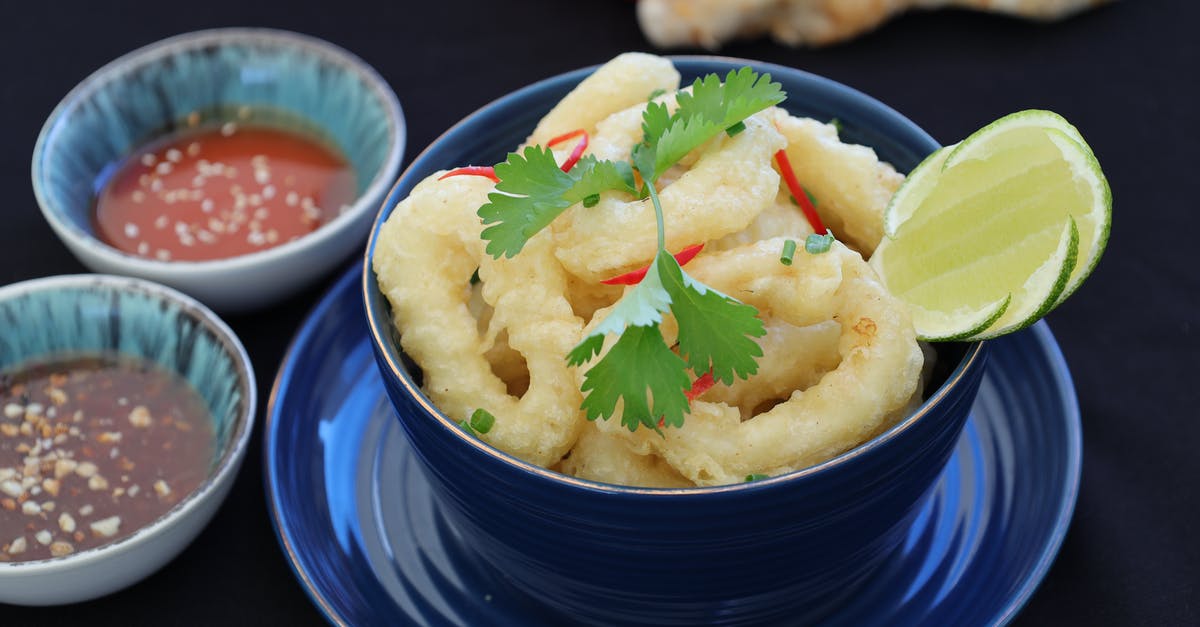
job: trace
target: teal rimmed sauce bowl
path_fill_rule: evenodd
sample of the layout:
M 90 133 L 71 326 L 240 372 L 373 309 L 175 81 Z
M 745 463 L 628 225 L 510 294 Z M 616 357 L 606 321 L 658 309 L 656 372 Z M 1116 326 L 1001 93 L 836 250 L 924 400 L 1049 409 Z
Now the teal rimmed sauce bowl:
M 421 371 L 401 350 L 391 312 L 369 266 L 381 225 L 418 182 L 437 170 L 469 164 L 495 163 L 526 138 L 540 117 L 595 68 L 588 68 L 541 81 L 493 102 L 450 129 L 421 154 L 403 174 L 378 215 L 367 250 L 363 289 L 372 343 L 385 388 L 442 511 L 469 550 L 555 622 L 595 624 L 722 625 L 809 624 L 837 610 L 897 550 L 959 438 L 985 369 L 986 346 L 980 343 L 939 345 L 938 366 L 922 407 L 884 433 L 826 462 L 792 473 L 744 484 L 684 489 L 645 489 L 597 483 L 566 476 L 523 462 L 474 438 L 439 410 L 421 391 Z M 789 96 L 783 106 L 794 114 L 841 121 L 844 140 L 869 146 L 901 172 L 909 171 L 939 144 L 902 115 L 858 91 L 806 72 L 771 64 L 711 57 L 674 57 L 686 84 L 699 75 L 750 66 L 780 82 Z
M 140 416 L 128 406 L 109 406 L 116 414 L 98 418 L 105 431 L 72 432 L 37 442 L 22 463 L 10 469 L 8 450 L 1 464 L 0 498 L 19 490 L 20 508 L 0 510 L 0 520 L 19 521 L 24 529 L 17 536 L 0 538 L 0 603 L 43 605 L 72 603 L 98 597 L 126 587 L 158 570 L 186 547 L 212 518 L 233 484 L 249 443 L 256 407 L 256 380 L 247 354 L 234 333 L 209 308 L 173 289 L 139 279 L 106 275 L 69 275 L 37 279 L 0 287 L 0 372 L 6 375 L 54 356 L 116 354 L 178 376 L 196 393 L 212 424 L 181 423 L 188 414 L 163 413 Z M 206 441 L 170 439 L 179 445 L 165 450 L 165 456 L 189 456 L 197 464 L 187 477 L 197 487 L 187 492 L 177 483 L 158 482 L 153 466 L 130 451 L 152 452 L 153 428 L 170 429 L 169 416 L 177 430 L 202 434 Z M 24 417 L 8 402 L 0 414 L 0 430 L 7 441 L 28 440 L 15 430 L 33 414 L 51 417 L 44 425 L 80 427 L 96 423 L 80 409 L 74 420 L 67 414 L 87 401 L 64 398 L 61 413 L 54 413 L 50 402 L 36 410 L 26 404 Z M 126 514 L 136 499 L 162 499 L 165 512 L 136 527 Z M 36 543 L 50 544 L 50 535 L 72 549 L 64 555 L 21 562 Z M 114 533 L 112 540 L 90 548 L 70 546 L 90 535 Z M 104 472 L 82 472 L 86 461 Z M 117 472 L 113 450 L 121 455 L 122 470 Z M 101 388 L 88 388 L 85 395 L 102 396 Z M 65 459 L 71 461 L 66 473 L 57 472 Z M 92 482 L 107 474 L 102 486 Z M 129 489 L 139 484 L 141 494 Z
M 93 271 L 141 277 L 176 287 L 222 312 L 246 311 L 269 305 L 314 282 L 360 248 L 374 214 L 398 172 L 405 148 L 406 126 L 400 104 L 385 80 L 361 59 L 333 44 L 306 35 L 270 29 L 227 28 L 184 34 L 142 47 L 105 65 L 76 86 L 51 113 L 36 142 L 32 160 L 33 190 L 44 217 L 69 250 Z M 150 142 L 187 127 L 189 116 L 237 111 L 262 112 L 265 124 L 306 135 L 317 135 L 339 151 L 357 176 L 354 200 L 319 228 L 292 241 L 239 256 L 199 261 L 164 260 L 127 253 L 98 238 L 92 217 L 94 200 L 114 166 Z

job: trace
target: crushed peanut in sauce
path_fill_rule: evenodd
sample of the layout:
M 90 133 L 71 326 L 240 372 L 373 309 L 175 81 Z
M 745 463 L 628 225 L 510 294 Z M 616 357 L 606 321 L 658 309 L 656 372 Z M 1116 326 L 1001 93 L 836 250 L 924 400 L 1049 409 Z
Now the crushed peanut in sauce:
M 64 556 L 119 540 L 159 518 L 199 485 L 208 474 L 216 452 L 212 418 L 201 396 L 181 377 L 149 361 L 116 354 L 69 355 L 30 363 L 0 374 L 0 561 L 32 561 Z

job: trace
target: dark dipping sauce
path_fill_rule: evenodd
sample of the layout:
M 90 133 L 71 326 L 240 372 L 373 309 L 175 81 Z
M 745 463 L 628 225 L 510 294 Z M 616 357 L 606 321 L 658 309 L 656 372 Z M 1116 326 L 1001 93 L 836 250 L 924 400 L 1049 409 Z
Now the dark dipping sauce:
M 103 184 L 96 200 L 93 221 L 99 239 L 126 253 L 162 261 L 201 261 L 227 258 L 261 251 L 307 235 L 341 213 L 356 197 L 356 174 L 345 158 L 325 142 L 298 132 L 228 123 L 195 127 L 163 137 L 134 151 Z
M 150 361 L 116 354 L 89 354 L 45 359 L 0 374 L 0 562 L 31 561 L 63 556 L 117 541 L 159 518 L 193 490 L 207 477 L 216 452 L 212 418 L 202 398 L 183 378 Z

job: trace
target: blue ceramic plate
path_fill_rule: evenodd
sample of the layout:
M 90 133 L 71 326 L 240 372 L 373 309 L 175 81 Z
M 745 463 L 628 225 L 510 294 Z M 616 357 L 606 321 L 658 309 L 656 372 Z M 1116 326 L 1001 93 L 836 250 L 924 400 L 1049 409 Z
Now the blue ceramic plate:
M 330 621 L 337 624 L 550 625 L 548 619 L 509 592 L 505 580 L 472 557 L 455 532 L 446 525 L 387 400 L 371 352 L 360 294 L 361 267 L 344 275 L 303 324 L 279 372 L 268 410 L 265 441 L 266 482 L 274 525 L 292 567 L 313 600 Z M 1081 458 L 1079 411 L 1069 372 L 1047 324 L 1039 323 L 1029 330 L 993 341 L 988 371 L 958 446 L 904 544 L 852 603 L 830 618 L 830 625 L 985 625 L 1006 623 L 1020 610 L 1047 571 L 1067 529 L 1077 495 Z

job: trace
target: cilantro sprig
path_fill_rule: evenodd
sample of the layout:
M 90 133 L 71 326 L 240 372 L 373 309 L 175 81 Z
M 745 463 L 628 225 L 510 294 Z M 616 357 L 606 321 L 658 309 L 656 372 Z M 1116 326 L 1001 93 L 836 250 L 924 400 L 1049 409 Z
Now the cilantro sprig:
M 538 146 L 528 146 L 523 153 L 510 153 L 505 162 L 496 165 L 494 171 L 500 181 L 478 213 L 484 224 L 489 226 L 482 231 L 482 238 L 488 241 L 486 251 L 494 257 L 514 257 L 532 236 L 547 226 L 571 205 L 610 190 L 635 192 L 633 173 L 628 163 L 598 160 L 592 156 L 585 156 L 568 172 L 563 172 L 556 163 L 552 150 Z
M 787 98 L 780 85 L 746 67 L 727 74 L 723 82 L 715 73 L 696 80 L 690 92 L 679 92 L 673 114 L 663 103 L 649 102 L 643 113 L 643 138 L 631 151 L 630 161 L 600 161 L 587 156 L 568 172 L 561 172 L 550 149 L 531 146 L 494 167 L 500 182 L 478 213 L 486 226 L 481 236 L 488 241 L 486 251 L 495 257 L 516 255 L 528 240 L 574 203 L 594 207 L 600 193 L 616 190 L 649 198 L 656 213 L 657 251 L 643 279 L 627 291 L 602 321 L 566 357 L 571 366 L 582 366 L 602 353 L 607 335 L 618 336 L 610 348 L 585 374 L 581 390 L 586 394 L 582 406 L 589 420 L 612 418 L 621 404 L 622 424 L 632 431 L 643 425 L 659 432 L 661 426 L 681 426 L 689 409 L 688 394 L 693 376 L 711 372 L 712 379 L 728 384 L 756 373 L 762 351 L 754 339 L 765 334 L 764 325 L 753 308 L 706 285 L 687 274 L 666 248 L 663 210 L 654 182 L 679 160 L 723 132 L 733 136 L 745 129 L 744 119 Z M 664 314 L 673 315 L 678 329 L 676 346 L 668 346 L 661 329 Z M 645 184 L 640 191 L 634 187 L 634 169 Z
M 669 114 L 666 104 L 650 102 L 643 116 L 644 141 L 634 147 L 632 156 L 634 165 L 648 185 L 657 180 L 659 176 L 685 156 L 723 131 L 740 132 L 744 120 L 759 111 L 782 102 L 787 97 L 779 84 L 772 82 L 769 74 L 760 75 L 747 67 L 728 72 L 724 82 L 715 73 L 695 80 L 691 92 L 681 91 L 675 99 L 678 106 L 674 114 Z

